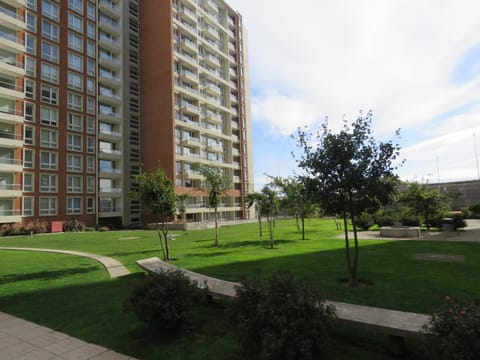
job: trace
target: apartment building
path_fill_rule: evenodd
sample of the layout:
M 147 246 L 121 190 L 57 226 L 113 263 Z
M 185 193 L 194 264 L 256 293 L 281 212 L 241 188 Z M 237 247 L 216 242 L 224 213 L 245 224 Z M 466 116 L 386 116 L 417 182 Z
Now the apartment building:
M 252 183 L 248 93 L 248 74 L 245 59 L 246 44 L 240 16 L 222 2 L 178 3 L 169 1 L 103 0 L 0 0 L 0 224 L 34 220 L 49 221 L 76 219 L 91 225 L 100 223 L 126 225 L 142 222 L 140 204 L 128 198 L 128 192 L 136 187 L 132 180 L 142 167 L 148 171 L 159 161 L 178 186 L 178 193 L 187 192 L 200 185 L 201 179 L 188 168 L 194 159 L 221 166 L 236 182 L 222 211 L 226 219 L 245 218 L 244 197 Z M 192 196 L 188 201 L 190 221 L 207 221 L 209 210 L 204 207 L 201 196 Z M 197 53 L 190 51 L 187 58 L 182 47 L 183 40 L 195 42 Z M 168 19 L 169 29 L 160 21 L 152 21 L 155 16 L 151 12 L 156 12 L 157 19 Z M 193 18 L 185 21 L 181 15 L 188 10 Z M 199 140 L 198 146 L 189 146 L 195 139 Z M 185 29 L 192 31 L 186 39 Z
M 178 194 L 188 194 L 186 208 L 188 221 L 207 221 L 212 219 L 212 210 L 206 207 L 206 194 L 194 190 L 202 187 L 202 176 L 192 169 L 192 163 L 202 163 L 219 167 L 233 182 L 233 187 L 219 209 L 221 219 L 228 220 L 249 218 L 249 212 L 245 205 L 245 195 L 253 189 L 252 159 L 247 52 L 247 35 L 240 15 L 221 0 L 160 0 L 141 2 L 141 62 L 142 84 L 141 92 L 142 108 L 142 162 L 145 170 L 152 170 L 160 164 L 174 181 Z

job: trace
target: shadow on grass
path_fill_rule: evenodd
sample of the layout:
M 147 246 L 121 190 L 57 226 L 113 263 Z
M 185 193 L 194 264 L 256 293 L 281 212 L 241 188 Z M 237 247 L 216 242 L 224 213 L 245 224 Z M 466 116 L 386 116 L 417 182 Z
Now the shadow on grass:
M 188 254 L 184 255 L 186 259 L 187 258 L 211 258 L 221 256 L 223 256 L 231 252 L 232 251 L 220 251 L 218 252 L 199 253 L 194 254 L 196 253 Z
M 159 249 L 154 250 L 138 251 L 137 252 L 133 251 L 127 252 L 118 252 L 106 254 L 105 256 L 115 257 L 116 256 L 128 256 L 139 255 L 144 254 L 144 256 L 148 257 L 152 254 L 160 254 L 161 252 L 160 246 L 159 245 Z
M 269 247 L 269 239 L 265 238 L 260 240 L 256 239 L 257 240 L 247 240 L 231 242 L 220 242 L 219 246 L 217 247 L 213 245 L 209 245 L 198 248 L 217 249 L 217 248 L 234 249 L 243 248 L 251 246 Z M 279 245 L 297 242 L 294 240 L 274 240 L 275 245 Z
M 94 271 L 98 271 L 98 267 L 88 267 L 86 268 L 72 269 L 64 270 L 48 271 L 44 271 L 32 273 L 22 274 L 6 275 L 0 276 L 0 285 L 5 284 L 22 281 L 26 281 L 42 279 L 51 280 L 58 279 L 72 275 L 85 274 Z

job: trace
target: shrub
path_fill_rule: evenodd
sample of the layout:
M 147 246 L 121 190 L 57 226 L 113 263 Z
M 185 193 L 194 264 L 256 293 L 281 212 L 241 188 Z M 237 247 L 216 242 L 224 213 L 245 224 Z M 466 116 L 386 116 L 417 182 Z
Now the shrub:
M 453 218 L 453 223 L 455 231 L 457 229 L 466 227 L 467 225 L 465 220 L 463 214 L 455 214 L 451 217 Z
M 170 270 L 146 277 L 144 281 L 134 289 L 133 293 L 130 298 L 130 304 L 139 319 L 153 328 L 160 330 L 180 330 L 194 301 L 201 296 L 201 291 L 197 288 L 196 283 L 187 278 L 181 270 Z
M 478 303 L 466 303 L 446 296 L 443 305 L 432 315 L 429 325 L 424 328 L 425 332 L 431 336 L 427 338 L 427 352 L 431 355 L 432 359 L 447 360 L 470 360 L 479 359 L 480 349 L 480 307 Z
M 393 212 L 389 211 L 386 211 L 382 209 L 375 213 L 374 218 L 375 223 L 380 227 L 387 226 L 392 226 L 396 224 L 398 220 L 398 218 Z
M 401 218 L 401 222 L 403 226 L 420 226 L 421 222 L 420 218 L 418 216 L 414 215 L 403 214 Z
M 30 233 L 37 234 L 44 233 L 48 232 L 48 223 L 44 221 L 40 222 L 41 221 L 31 221 L 25 225 L 25 233 L 28 234 L 32 234 Z
M 111 229 L 107 226 L 101 226 L 98 230 L 98 231 L 103 232 L 109 231 Z
M 232 323 L 236 325 L 242 349 L 249 358 L 254 357 L 261 359 L 319 359 L 326 354 L 329 345 L 328 330 L 335 315 L 333 307 L 324 305 L 324 300 L 318 289 L 303 281 L 294 279 L 291 273 L 284 271 L 280 271 L 273 274 L 271 278 L 267 280 L 258 276 L 243 283 L 237 291 L 237 298 L 232 301 L 229 311 Z
M 356 218 L 356 224 L 358 228 L 364 230 L 368 230 L 373 224 L 374 226 L 374 222 L 373 217 L 366 213 L 362 213 L 361 215 Z

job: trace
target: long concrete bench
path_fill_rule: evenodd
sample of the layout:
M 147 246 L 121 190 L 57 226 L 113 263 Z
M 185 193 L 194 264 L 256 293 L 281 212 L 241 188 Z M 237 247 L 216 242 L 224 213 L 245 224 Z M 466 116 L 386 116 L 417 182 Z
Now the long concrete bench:
M 404 338 L 419 338 L 423 336 L 422 330 L 422 326 L 428 324 L 429 320 L 429 316 L 423 314 L 398 311 L 374 307 L 365 306 L 331 301 L 325 302 L 336 307 L 337 322 L 344 325 L 351 326 L 359 329 L 372 331 L 388 335 L 390 343 L 390 348 L 393 353 L 400 356 L 404 351 Z M 236 288 L 241 287 L 240 283 L 225 281 L 182 269 L 161 260 L 157 257 L 137 261 L 137 264 L 143 269 L 149 273 L 156 273 L 167 270 L 175 270 L 180 269 L 191 279 L 197 282 L 198 285 L 201 289 L 207 287 L 210 293 L 219 298 L 232 297 L 236 296 Z

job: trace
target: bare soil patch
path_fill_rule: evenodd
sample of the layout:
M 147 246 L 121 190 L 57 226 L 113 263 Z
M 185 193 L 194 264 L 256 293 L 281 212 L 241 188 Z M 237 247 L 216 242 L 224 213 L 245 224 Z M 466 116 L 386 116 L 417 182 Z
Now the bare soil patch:
M 420 260 L 427 260 L 445 262 L 465 262 L 465 255 L 461 255 L 441 254 L 415 254 L 413 259 Z

